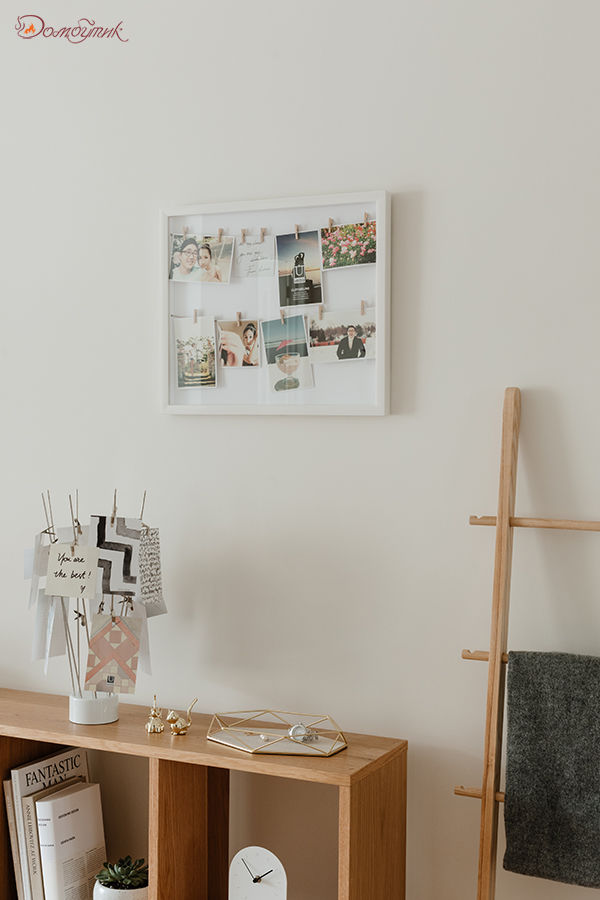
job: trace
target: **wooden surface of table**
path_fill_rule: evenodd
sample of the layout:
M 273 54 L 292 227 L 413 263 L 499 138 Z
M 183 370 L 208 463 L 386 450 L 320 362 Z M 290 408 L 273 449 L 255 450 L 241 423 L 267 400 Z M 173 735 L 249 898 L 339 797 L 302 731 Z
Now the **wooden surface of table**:
M 192 730 L 185 736 L 173 737 L 167 727 L 162 735 L 148 735 L 145 730 L 149 707 L 120 703 L 118 722 L 95 726 L 76 725 L 68 720 L 68 697 L 49 694 L 0 689 L 0 777 L 8 778 L 12 768 L 52 753 L 59 744 L 149 758 L 149 900 L 228 900 L 229 771 L 241 771 L 333 785 L 338 788 L 338 900 L 405 900 L 404 866 L 406 839 L 406 740 L 345 733 L 348 747 L 330 758 L 249 754 L 206 740 L 212 715 L 193 714 Z M 6 818 L 0 815 L 0 900 L 17 899 Z
M 119 721 L 106 725 L 83 726 L 71 723 L 68 718 L 68 697 L 58 695 L 0 689 L 0 735 L 50 743 L 63 744 L 140 756 L 289 778 L 341 786 L 352 785 L 406 750 L 407 743 L 403 740 L 344 732 L 349 747 L 330 757 L 313 757 L 253 754 L 245 753 L 207 740 L 207 732 L 213 714 L 192 713 L 192 727 L 186 736 L 172 736 L 167 725 L 162 735 L 148 735 L 144 727 L 148 717 L 148 707 L 119 703 Z

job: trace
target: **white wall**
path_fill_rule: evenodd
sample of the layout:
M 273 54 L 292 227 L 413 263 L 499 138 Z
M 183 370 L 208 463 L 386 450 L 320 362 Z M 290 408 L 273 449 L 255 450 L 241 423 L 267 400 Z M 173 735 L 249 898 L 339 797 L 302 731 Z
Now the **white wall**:
M 106 510 L 117 485 L 123 514 L 134 515 L 147 487 L 147 518 L 160 526 L 169 616 L 152 623 L 155 675 L 140 678 L 138 700 L 185 705 L 196 693 L 205 711 L 260 705 L 327 710 L 347 728 L 409 739 L 408 900 L 457 900 L 474 895 L 479 824 L 477 802 L 453 797 L 453 785 L 480 780 L 486 668 L 459 660 L 461 647 L 487 647 L 494 532 L 467 528 L 468 514 L 495 512 L 502 391 L 509 384 L 524 389 L 518 512 L 600 519 L 598 383 L 600 131 L 598 101 L 600 7 L 594 0 L 561 3 L 544 0 L 420 0 L 281 3 L 271 0 L 242 3 L 51 2 L 30 10 L 11 0 L 3 5 L 0 44 L 3 89 L 2 172 L 3 319 L 0 340 L 2 407 L 2 542 L 5 620 L 0 639 L 0 684 L 11 687 L 67 691 L 65 667 L 54 663 L 48 678 L 29 659 L 32 620 L 22 601 L 22 550 L 42 523 L 39 491 L 50 486 L 64 520 L 66 491 L 77 486 L 87 511 Z M 158 209 L 197 202 L 376 189 L 393 192 L 393 416 L 379 420 L 164 417 L 159 410 Z M 600 566 L 596 535 L 517 533 L 510 646 L 600 653 Z M 272 818 L 296 796 L 237 782 L 234 806 L 242 815 L 235 838 L 276 833 L 298 885 L 290 899 L 331 900 L 336 869 L 322 860 L 323 888 L 307 884 L 300 846 Z M 72 46 L 57 40 L 22 41 L 12 30 L 18 14 L 32 11 L 59 25 L 86 14 L 108 23 L 123 18 L 130 41 Z M 577 900 L 580 889 L 499 873 L 498 898 Z M 330 823 L 336 812 L 327 796 L 318 798 Z

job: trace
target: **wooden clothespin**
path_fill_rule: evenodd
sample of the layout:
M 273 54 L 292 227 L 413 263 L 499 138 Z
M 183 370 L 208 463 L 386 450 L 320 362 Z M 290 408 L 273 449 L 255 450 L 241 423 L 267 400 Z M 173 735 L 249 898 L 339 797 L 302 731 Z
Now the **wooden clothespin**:
M 319 306 L 319 319 L 322 319 L 323 317 L 324 309 L 323 311 L 323 306 L 322 302 Z
M 364 212 L 364 224 L 367 225 L 369 220 L 368 213 L 366 212 Z
M 236 321 L 238 326 L 241 326 L 241 312 L 238 311 L 236 314 Z
M 224 230 L 223 228 L 219 228 L 218 231 L 218 236 L 217 238 L 219 243 L 221 242 L 223 235 Z
M 241 231 L 241 243 L 243 244 L 245 243 L 247 230 L 246 228 L 242 228 Z
M 285 316 L 284 309 L 282 308 L 280 308 L 280 316 L 281 322 L 284 326 L 285 324 Z
M 363 299 L 361 302 L 361 317 L 364 317 L 365 315 L 365 302 Z
M 297 241 L 299 238 L 299 225 L 297 224 L 295 224 L 295 237 Z
M 330 216 L 328 222 L 329 223 L 328 228 L 329 226 L 329 230 L 332 230 L 334 223 L 334 221 Z
M 263 244 L 266 231 L 266 229 L 265 227 L 261 227 L 260 230 L 260 242 Z
M 189 227 L 186 225 L 184 225 L 182 229 L 183 235 L 183 239 L 185 240 L 187 235 L 189 231 Z
M 196 324 L 197 324 L 198 316 L 198 310 L 195 308 L 194 307 L 193 314 L 193 323 Z
M 117 513 L 117 489 L 115 489 L 114 492 L 113 504 L 113 508 L 111 516 L 111 526 L 114 526 L 115 521 Z

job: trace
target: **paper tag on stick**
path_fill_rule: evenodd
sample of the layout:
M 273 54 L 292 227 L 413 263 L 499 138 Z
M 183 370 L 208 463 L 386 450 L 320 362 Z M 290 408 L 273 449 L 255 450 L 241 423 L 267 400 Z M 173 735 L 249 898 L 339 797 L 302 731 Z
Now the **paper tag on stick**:
M 99 552 L 97 548 L 78 545 L 55 543 L 49 547 L 48 567 L 45 590 L 46 595 L 90 599 L 95 597 L 98 561 Z

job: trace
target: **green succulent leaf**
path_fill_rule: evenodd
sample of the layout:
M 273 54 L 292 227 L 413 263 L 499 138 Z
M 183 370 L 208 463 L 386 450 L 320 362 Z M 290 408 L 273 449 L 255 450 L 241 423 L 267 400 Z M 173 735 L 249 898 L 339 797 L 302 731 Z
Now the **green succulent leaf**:
M 103 867 L 95 877 L 103 885 L 110 888 L 124 890 L 133 890 L 148 885 L 148 867 L 143 858 L 133 861 L 129 855 L 113 863 L 104 862 Z

